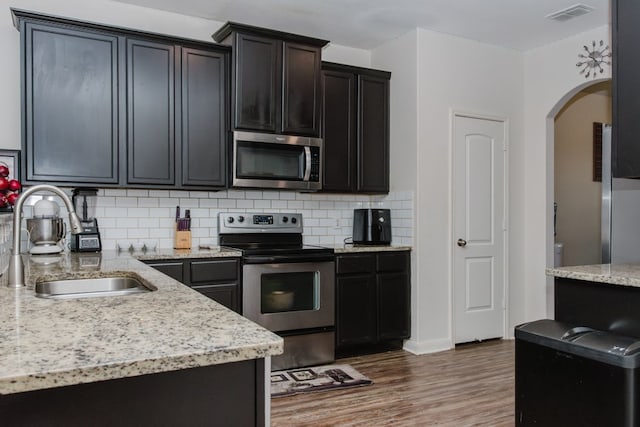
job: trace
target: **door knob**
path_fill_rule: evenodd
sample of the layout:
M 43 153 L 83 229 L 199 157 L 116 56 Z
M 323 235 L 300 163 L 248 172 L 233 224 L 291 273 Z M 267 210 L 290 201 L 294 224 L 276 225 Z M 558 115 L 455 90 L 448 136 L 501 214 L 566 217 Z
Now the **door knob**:
M 467 241 L 461 238 L 460 237 L 457 241 L 457 245 L 460 247 L 465 247 L 467 245 Z

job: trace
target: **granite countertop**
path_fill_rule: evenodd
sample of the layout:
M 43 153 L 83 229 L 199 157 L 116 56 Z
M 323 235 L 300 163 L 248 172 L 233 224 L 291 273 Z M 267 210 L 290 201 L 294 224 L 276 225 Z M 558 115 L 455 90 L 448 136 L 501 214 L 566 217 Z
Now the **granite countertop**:
M 37 258 L 26 255 L 27 287 L 19 289 L 0 286 L 0 394 L 5 394 L 176 370 L 252 359 L 281 354 L 283 350 L 282 338 L 137 260 L 129 254 L 64 254 L 58 257 Z M 133 275 L 156 286 L 157 291 L 132 295 L 59 300 L 37 298 L 34 293 L 34 282 L 40 278 L 91 277 L 119 275 Z M 224 251 L 217 250 L 205 254 L 211 256 Z
M 412 246 L 405 246 L 383 245 L 338 245 L 333 248 L 336 254 L 347 253 L 372 252 L 399 251 L 408 251 L 412 250 Z
M 640 264 L 598 264 L 594 265 L 570 266 L 564 267 L 548 268 L 546 271 L 547 275 L 556 277 L 580 280 L 618 285 L 636 287 L 640 287 Z
M 196 247 L 189 249 L 159 249 L 151 251 L 139 252 L 132 252 L 131 255 L 137 259 L 145 261 L 167 259 L 194 258 L 206 258 L 229 257 L 242 257 L 242 252 L 241 251 L 223 247 L 211 245 L 205 245 L 205 247 Z
M 146 261 L 153 260 L 169 259 L 190 258 L 232 257 L 242 257 L 241 251 L 236 250 L 224 247 L 206 245 L 206 248 L 178 249 L 161 249 L 153 251 L 143 252 L 133 252 L 132 255 L 137 259 Z M 408 251 L 412 250 L 412 246 L 376 245 L 350 245 L 319 245 L 321 246 L 328 247 L 334 250 L 336 254 L 347 253 L 372 252 L 401 251 Z

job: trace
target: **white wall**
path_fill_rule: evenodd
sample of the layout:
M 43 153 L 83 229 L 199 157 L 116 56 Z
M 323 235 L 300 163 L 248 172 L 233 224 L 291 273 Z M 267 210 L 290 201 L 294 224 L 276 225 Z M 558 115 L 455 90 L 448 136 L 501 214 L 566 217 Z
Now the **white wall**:
M 553 194 L 554 190 L 553 175 L 553 136 L 554 130 L 553 119 L 567 101 L 584 87 L 593 84 L 579 74 L 576 64 L 583 45 L 590 44 L 592 40 L 610 42 L 610 28 L 606 25 L 592 30 L 525 53 L 524 81 L 525 85 L 525 153 L 526 162 L 523 166 L 525 185 L 522 193 L 527 196 L 524 200 L 525 225 L 523 240 L 525 244 L 525 268 L 520 278 L 524 283 L 525 294 L 521 296 L 525 304 L 515 323 L 553 316 L 553 296 L 552 279 L 545 276 L 545 268 L 553 266 Z M 610 69 L 607 68 L 604 75 L 594 81 L 610 79 Z
M 418 188 L 417 171 L 419 166 L 417 157 L 418 107 L 418 91 L 416 90 L 418 81 L 417 52 L 417 31 L 412 31 L 387 44 L 380 47 L 372 52 L 372 67 L 392 71 L 390 85 L 390 185 L 391 191 L 409 192 L 414 196 Z M 411 326 L 413 339 L 418 336 L 421 330 L 420 325 L 428 322 L 428 312 L 419 306 L 420 296 L 425 290 L 417 284 L 422 283 L 421 276 L 424 272 L 418 268 L 421 251 L 421 247 L 414 244 L 414 248 L 411 254 Z M 422 223 L 415 214 L 415 201 L 412 196 L 412 234 Z
M 419 353 L 452 347 L 451 300 L 451 258 L 452 254 L 451 233 L 451 110 L 505 117 L 509 122 L 510 162 L 516 166 L 510 178 L 512 194 L 523 190 L 517 175 L 523 161 L 516 156 L 522 152 L 523 128 L 523 55 L 517 52 L 447 35 L 420 29 L 373 50 L 372 64 L 375 68 L 381 64 L 392 71 L 393 82 L 391 136 L 393 151 L 397 161 L 392 164 L 392 174 L 395 184 L 415 188 L 415 252 L 417 271 L 414 278 L 414 307 L 417 312 L 413 318 L 412 337 L 405 347 Z M 522 245 L 512 244 L 511 251 L 512 264 L 522 263 Z M 512 229 L 523 226 L 518 207 L 512 209 Z M 512 280 L 510 286 L 520 287 L 520 281 Z

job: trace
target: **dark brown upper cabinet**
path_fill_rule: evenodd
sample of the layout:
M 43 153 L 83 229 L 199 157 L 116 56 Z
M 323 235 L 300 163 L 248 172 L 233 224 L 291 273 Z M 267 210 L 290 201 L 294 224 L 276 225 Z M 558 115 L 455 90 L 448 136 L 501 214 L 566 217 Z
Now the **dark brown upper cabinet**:
M 154 42 L 129 38 L 126 45 L 127 53 L 127 159 L 127 184 L 156 184 L 175 185 L 175 99 L 175 45 L 168 43 Z
M 324 158 L 323 191 L 338 192 L 355 192 L 371 194 L 388 193 L 389 189 L 389 86 L 391 74 L 389 72 L 322 62 L 323 88 L 323 112 L 322 135 L 324 142 Z
M 232 122 L 235 129 L 256 131 L 272 133 L 311 136 L 318 137 L 320 132 L 321 98 L 321 49 L 328 41 L 255 27 L 229 22 L 213 35 L 215 41 L 232 46 Z
M 22 22 L 20 27 L 22 51 L 21 73 L 23 77 L 23 126 L 22 130 L 23 146 L 23 177 L 25 185 L 40 182 L 103 184 L 118 184 L 118 176 L 119 122 L 119 103 L 123 100 L 124 92 L 118 85 L 120 61 L 118 57 L 120 38 L 116 35 L 87 30 L 49 25 L 37 22 Z
M 640 28 L 637 24 L 637 18 L 640 14 L 640 2 L 628 0 L 613 0 L 612 5 L 612 20 L 613 24 L 612 33 L 613 42 L 612 83 L 612 111 L 613 115 L 612 138 L 612 172 L 614 177 L 625 178 L 640 178 L 640 84 L 637 77 L 640 73 L 640 57 L 637 53 L 637 47 L 640 42 Z
M 226 187 L 228 122 L 229 48 L 225 46 L 48 16 L 13 9 L 14 22 L 21 34 L 23 110 L 22 161 L 25 184 L 50 183 L 62 185 L 98 185 L 106 187 L 173 188 L 219 190 Z

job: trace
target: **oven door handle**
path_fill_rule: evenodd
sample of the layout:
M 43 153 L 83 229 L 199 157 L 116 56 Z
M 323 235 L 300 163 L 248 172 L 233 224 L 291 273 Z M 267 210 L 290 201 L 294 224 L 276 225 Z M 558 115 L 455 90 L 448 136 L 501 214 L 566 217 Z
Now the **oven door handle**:
M 335 260 L 335 256 L 332 254 L 289 254 L 287 255 L 246 255 L 242 258 L 244 264 L 268 264 L 285 263 L 318 262 L 331 262 Z

